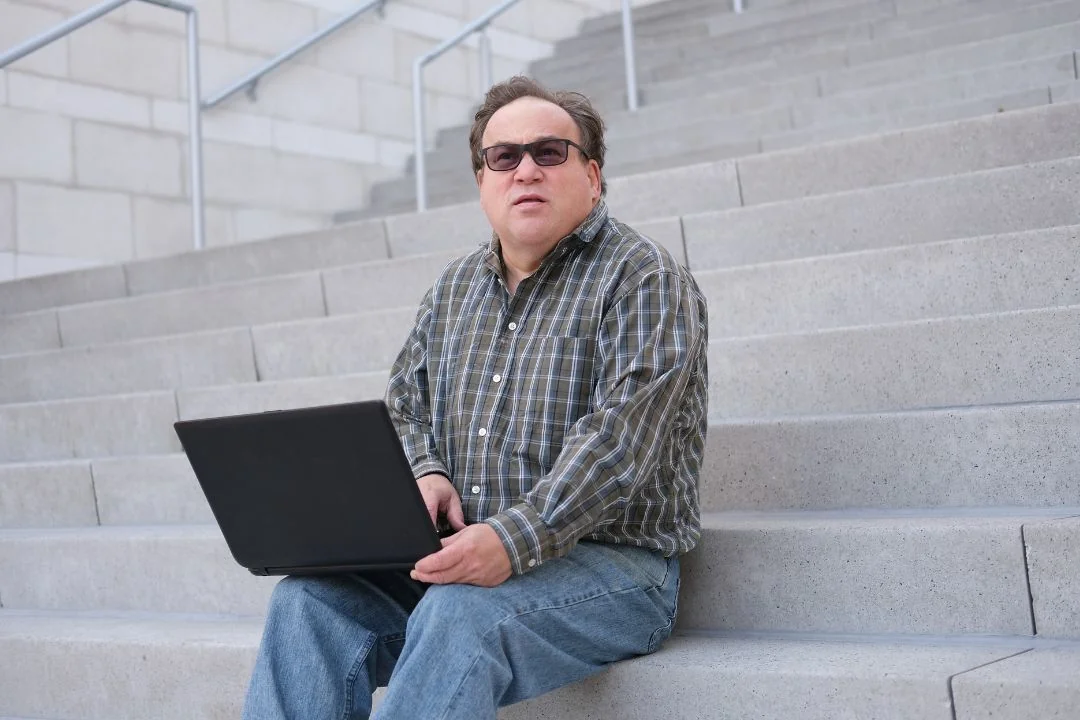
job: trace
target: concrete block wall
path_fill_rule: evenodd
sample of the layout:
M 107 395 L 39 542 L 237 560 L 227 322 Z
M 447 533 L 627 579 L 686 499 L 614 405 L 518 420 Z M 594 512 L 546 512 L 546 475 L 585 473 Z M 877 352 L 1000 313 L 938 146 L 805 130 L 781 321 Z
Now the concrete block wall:
M 134 2 L 0 71 L 0 280 L 183 252 L 191 247 L 186 106 L 186 46 L 183 15 L 154 6 Z M 326 227 L 334 212 L 364 204 L 371 183 L 399 174 L 412 151 L 411 62 L 495 4 L 496 0 L 388 0 L 383 18 L 371 12 L 262 80 L 254 103 L 242 94 L 203 115 L 208 244 L 217 246 Z M 361 0 L 196 0 L 200 22 L 203 97 L 207 97 L 358 4 Z M 583 20 L 618 7 L 618 0 L 529 0 L 508 11 L 490 30 L 496 79 L 524 70 L 530 60 L 550 54 L 553 42 L 574 34 Z M 466 121 L 480 94 L 478 55 L 475 40 L 430 64 L 425 74 L 429 133 Z M 95 0 L 0 0 L 0 50 L 8 49 L 93 5 Z

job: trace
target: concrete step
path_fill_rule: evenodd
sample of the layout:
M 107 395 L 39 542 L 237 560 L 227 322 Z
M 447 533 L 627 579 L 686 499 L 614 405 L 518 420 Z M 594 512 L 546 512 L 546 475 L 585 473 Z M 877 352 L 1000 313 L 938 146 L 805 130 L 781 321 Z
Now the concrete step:
M 1062 400 L 1080 397 L 1080 306 L 942 319 L 784 335 L 718 340 L 709 344 L 710 416 L 718 418 L 766 418 L 779 416 L 871 412 Z
M 874 717 L 883 720 L 953 720 L 950 682 L 958 691 L 959 720 L 972 720 L 991 709 L 1006 720 L 1031 717 L 1025 713 L 1037 707 L 1042 717 L 1065 716 L 1078 700 L 1074 678 L 1080 663 L 1077 652 L 1068 642 L 1051 646 L 1036 640 L 999 638 L 977 643 L 941 638 L 928 640 L 770 636 L 708 636 L 677 633 L 656 654 L 616 664 L 594 678 L 500 712 L 502 720 L 532 717 L 647 720 L 657 717 L 699 718 L 702 707 L 717 708 L 716 718 L 835 720 Z M 162 720 L 211 720 L 238 716 L 262 628 L 254 621 L 123 615 L 99 617 L 4 611 L 0 623 L 0 712 L 97 720 L 153 717 Z M 69 681 L 44 693 L 37 684 L 49 671 L 62 673 Z M 125 674 L 108 671 L 115 665 L 130 668 Z M 658 682 L 671 692 L 655 692 Z
M 158 718 L 162 720 L 216 720 L 239 717 L 243 694 L 252 668 L 261 631 L 261 621 L 252 619 L 166 616 L 154 617 L 128 615 L 96 616 L 20 613 L 4 610 L 0 614 L 0 712 L 37 717 L 77 718 L 81 720 L 116 720 L 120 718 Z M 42 687 L 43 678 L 64 676 L 62 686 Z
M 846 95 L 728 117 L 722 122 L 702 122 L 636 137 L 613 139 L 604 172 L 609 179 L 709 161 L 752 158 L 761 152 L 805 147 L 817 143 L 865 137 L 933 124 L 1001 114 L 1009 110 L 1026 109 L 1049 105 L 1055 86 L 1067 94 L 1080 93 L 1080 82 L 1072 80 L 1072 54 L 1000 68 L 1000 74 L 985 72 L 935 80 L 930 86 L 898 86 L 896 97 L 874 92 Z M 467 166 L 460 164 L 429 173 L 429 205 L 436 206 L 472 200 L 476 195 Z M 406 213 L 415 206 L 414 179 L 409 176 L 374 187 L 369 212 L 394 208 Z M 1054 79 L 1053 74 L 1060 73 L 1063 82 Z
M 0 405 L 0 462 L 25 462 L 66 458 L 103 457 L 177 452 L 181 449 L 171 426 L 178 419 L 175 393 L 159 392 L 42 402 Z
M 1055 535 L 1080 531 L 1079 509 L 954 513 L 704 514 L 702 543 L 684 562 L 679 626 L 688 629 L 770 631 L 937 634 L 961 633 L 1023 635 L 1033 632 L 1028 580 L 1042 589 L 1044 602 L 1035 604 L 1035 622 L 1058 622 L 1057 614 L 1078 612 L 1077 597 L 1057 597 L 1053 590 L 1059 578 L 1043 584 L 1038 571 L 1057 569 L 1056 560 L 1027 568 L 1024 553 L 1037 539 L 1048 544 L 1044 551 L 1054 555 Z M 6 610 L 175 612 L 262 615 L 276 579 L 253 576 L 234 562 L 216 526 L 199 526 L 0 530 L 0 590 Z M 1022 533 L 1025 527 L 1047 525 L 1051 530 L 1026 540 Z
M 908 643 L 892 638 L 847 638 L 847 643 L 811 638 L 705 636 L 676 636 L 657 654 L 617 665 L 590 680 L 504 711 L 506 720 L 535 717 L 646 720 L 658 717 L 694 720 L 704 715 L 721 720 L 798 718 L 808 720 L 853 720 L 872 717 L 884 720 L 973 720 L 984 717 L 1024 720 L 1036 712 L 1038 717 L 1068 716 L 1079 699 L 1075 679 L 1080 667 L 1080 654 L 1071 646 L 1027 651 L 1028 647 L 991 639 L 984 645 L 954 645 L 947 639 Z
M 212 248 L 166 257 L 134 261 L 120 265 L 22 279 L 0 284 L 0 316 L 54 307 L 155 293 L 184 288 L 231 282 L 389 258 L 386 230 L 384 222 L 380 219 L 358 222 L 317 231 L 230 246 Z
M 195 333 L 106 345 L 71 348 L 35 353 L 0 357 L 0 403 L 19 403 L 50 399 L 62 399 L 200 386 L 255 381 L 258 377 L 251 330 L 244 328 Z
M 0 355 L 75 347 L 303 319 L 407 305 L 416 306 L 444 266 L 463 251 L 383 260 L 305 273 L 211 285 L 77 305 L 19 315 L 0 316 Z
M 1080 504 L 1080 403 L 1073 401 L 883 413 L 777 418 L 762 420 L 711 421 L 701 475 L 700 502 L 704 510 L 829 510 L 847 508 L 1058 507 Z
M 933 177 L 1080 155 L 1080 105 L 1069 104 L 1048 106 L 1012 113 L 994 114 L 899 132 L 868 134 L 869 128 L 858 128 L 854 135 L 867 135 L 826 145 L 740 158 L 737 163 L 690 165 L 692 158 L 684 157 L 685 166 L 609 179 L 609 204 L 617 218 L 630 222 L 651 218 L 730 208 Z M 464 226 L 481 233 L 484 220 L 476 204 L 459 207 L 436 208 L 430 218 L 444 227 Z M 422 236 L 426 213 L 394 217 L 398 225 L 409 225 L 412 237 Z M 968 109 L 979 116 L 999 106 L 999 97 L 989 109 L 978 102 Z M 428 251 L 437 247 L 433 244 L 421 246 Z M 830 172 L 821 173 L 823 164 Z
M 1066 17 L 1062 24 L 1032 23 L 975 41 L 929 48 L 917 53 L 899 53 L 859 62 L 852 61 L 843 47 L 810 50 L 794 56 L 773 56 L 766 54 L 746 62 L 715 65 L 711 60 L 685 61 L 654 71 L 654 80 L 642 80 L 641 97 L 644 107 L 722 91 L 732 92 L 740 89 L 754 97 L 753 89 L 768 83 L 774 84 L 797 81 L 817 82 L 819 94 L 826 95 L 845 90 L 842 78 L 837 88 L 830 88 L 831 77 L 864 72 L 864 78 L 848 90 L 939 75 L 945 67 L 951 72 L 971 71 L 997 64 L 1020 61 L 1054 52 L 1066 52 L 1075 48 L 1075 17 Z M 625 111 L 624 91 L 611 85 L 610 81 L 598 80 L 591 82 L 579 82 L 574 86 L 587 94 L 610 115 Z M 1075 16 L 1080 16 L 1080 10 L 1069 10 Z
M 733 45 L 726 37 L 677 45 L 638 56 L 640 82 L 644 84 L 708 74 L 725 69 L 767 63 L 787 63 L 789 68 L 800 68 L 803 73 L 813 70 L 834 69 L 934 51 L 999 38 L 1018 33 L 1080 21 L 1080 5 L 1074 0 L 1057 0 L 966 19 L 957 22 L 885 38 L 872 38 L 869 26 L 837 25 L 835 29 L 810 33 L 781 40 L 725 49 L 724 44 Z M 604 99 L 604 106 L 613 109 L 626 106 L 621 87 L 613 85 L 610 78 L 621 77 L 621 56 L 613 56 L 605 61 L 591 62 L 586 73 L 568 63 L 564 76 L 549 72 L 541 78 L 556 87 L 571 86 Z
M 383 397 L 388 377 L 388 365 L 374 372 L 298 379 L 280 382 L 267 381 L 191 388 L 125 395 L 108 395 L 76 399 L 0 405 L 0 463 L 18 463 L 48 461 L 69 458 L 96 458 L 177 452 L 181 448 L 171 427 L 175 420 L 331 404 L 362 399 L 377 399 Z
M 810 195 L 1080 154 L 1080 106 L 1069 104 L 881 135 L 795 151 L 740 159 L 737 174 L 734 164 L 684 168 L 611 179 L 609 200 L 617 217 L 632 222 L 652 218 L 748 205 Z M 366 245 L 355 241 L 360 227 L 374 227 L 371 222 L 292 237 L 160 259 L 0 284 L 0 308 L 14 312 L 128 295 L 128 284 L 134 294 L 240 280 L 292 271 L 319 256 L 317 268 L 363 261 L 347 249 Z M 491 232 L 477 203 L 457 208 L 442 208 L 423 214 L 412 213 L 378 220 L 377 241 L 385 258 L 387 241 L 394 257 L 468 246 L 482 241 Z M 58 339 L 44 314 L 17 331 L 31 345 L 9 346 L 17 352 L 50 347 Z M 14 326 L 15 318 L 0 319 L 1 334 Z M 364 252 L 377 255 L 374 239 Z M 442 228 L 437 238 L 428 231 L 433 225 Z M 820 173 L 821 166 L 834 168 Z
M 874 22 L 892 20 L 898 15 L 895 3 L 879 0 L 856 2 L 849 0 L 830 0 L 812 4 L 794 4 L 770 10 L 752 10 L 738 16 L 730 13 L 697 15 L 685 13 L 650 32 L 639 33 L 635 23 L 636 55 L 644 77 L 648 77 L 648 69 L 658 63 L 668 62 L 673 57 L 698 56 L 703 54 L 730 55 L 746 48 L 780 44 L 793 38 L 824 36 L 839 30 L 842 36 L 872 37 Z M 557 45 L 552 55 L 534 62 L 531 69 L 542 78 L 572 75 L 574 61 L 587 57 L 613 70 L 622 53 L 621 25 L 602 35 L 585 34 L 566 39 Z
M 687 215 L 682 218 L 688 261 L 695 271 L 865 249 L 925 243 L 951 239 L 1076 224 L 1076 198 L 1080 192 L 1080 157 L 931 179 L 716 212 Z
M 0 528 L 61 528 L 121 525 L 213 524 L 215 520 L 184 454 L 169 454 L 45 462 L 0 464 Z
M 708 511 L 820 510 L 849 508 L 1058 507 L 1080 504 L 1080 406 L 1074 401 L 871 414 L 784 418 L 746 421 L 714 419 L 709 429 L 700 482 L 701 507 Z M 175 454 L 107 457 L 0 464 L 0 528 L 209 523 L 214 521 L 184 455 Z M 199 389 L 180 393 L 182 418 L 208 417 L 381 398 L 386 378 L 380 375 L 314 379 Z M 173 441 L 171 423 L 154 428 L 164 444 Z M 346 392 L 334 389 L 352 385 Z
M 858 117 L 833 124 L 817 125 L 762 137 L 760 141 L 761 152 L 806 148 L 840 141 L 967 119 L 992 117 L 1014 111 L 1044 108 L 1052 103 L 1052 86 L 1040 86 L 998 93 L 951 102 L 920 106 L 899 107 L 881 114 Z M 1080 89 L 1080 82 L 1070 81 L 1067 85 L 1077 85 Z
M 710 339 L 763 335 L 989 313 L 1080 304 L 1080 225 L 1059 228 L 817 257 L 696 273 L 697 280 L 710 305 Z
M 410 307 L 235 329 L 0 357 L 0 398 L 10 404 L 121 394 L 157 390 L 183 390 L 208 386 L 380 372 L 392 366 L 416 311 Z M 803 305 L 811 319 L 793 318 L 791 327 L 836 326 L 850 320 L 878 321 L 892 313 L 923 317 L 962 308 L 966 299 L 941 299 L 938 310 L 923 311 L 917 294 L 905 301 L 893 298 L 900 310 L 865 308 L 871 313 L 830 316 L 837 311 L 837 302 L 825 292 L 822 306 Z M 816 285 L 822 275 L 852 273 L 862 258 L 845 258 L 838 262 L 824 260 L 791 268 L 782 266 L 747 269 L 718 277 L 723 292 L 737 291 L 739 275 L 752 287 L 760 284 L 752 279 L 755 273 L 763 280 L 772 276 L 782 289 L 784 281 Z M 1003 284 L 1019 295 L 1018 304 L 1038 305 L 1072 297 L 1077 287 L 1069 264 L 1054 268 L 1058 283 L 1046 283 L 1040 292 L 1024 293 L 1023 274 L 1008 275 Z M 757 328 L 751 318 L 743 326 L 719 314 L 713 322 L 728 330 L 714 341 L 712 351 L 718 362 L 753 363 L 757 358 L 726 355 L 739 343 L 754 343 L 755 338 L 722 339 L 727 335 L 762 333 L 774 328 Z M 1040 240 L 1032 240 L 1031 263 L 1044 263 L 1063 256 L 1066 263 L 1072 258 L 1067 246 L 1075 239 L 1070 230 L 1046 235 L 1045 248 L 1040 252 Z M 980 256 L 983 267 L 972 267 L 967 277 L 976 282 L 981 272 L 984 282 L 999 283 L 995 268 L 1020 255 L 1015 238 L 997 242 L 1006 248 L 998 258 Z M 1063 319 L 1071 316 L 1069 307 L 1052 310 L 1037 310 L 1015 323 L 1040 322 L 1041 313 L 1061 313 Z M 730 404 L 737 396 L 717 395 L 725 399 L 724 415 L 730 417 L 740 403 Z M 949 248 L 934 248 L 921 254 L 938 255 L 948 268 Z M 877 262 L 888 261 L 906 253 L 896 250 Z M 806 335 L 783 336 L 798 345 Z M 1058 399 L 1069 395 L 1041 395 L 1040 399 Z M 776 307 L 766 298 L 759 307 Z M 923 273 L 935 273 L 922 261 Z M 967 249 L 968 254 L 982 255 L 977 249 Z M 896 280 L 910 292 L 903 277 Z

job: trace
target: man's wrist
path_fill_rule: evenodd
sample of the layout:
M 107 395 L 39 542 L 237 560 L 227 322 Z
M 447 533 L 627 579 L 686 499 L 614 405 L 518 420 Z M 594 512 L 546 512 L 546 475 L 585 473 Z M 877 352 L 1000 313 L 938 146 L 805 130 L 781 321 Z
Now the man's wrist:
M 504 511 L 487 518 L 485 522 L 496 530 L 509 557 L 514 574 L 523 574 L 534 569 L 546 561 L 555 557 L 553 542 L 550 531 L 542 520 L 533 506 L 527 503 L 519 503 Z

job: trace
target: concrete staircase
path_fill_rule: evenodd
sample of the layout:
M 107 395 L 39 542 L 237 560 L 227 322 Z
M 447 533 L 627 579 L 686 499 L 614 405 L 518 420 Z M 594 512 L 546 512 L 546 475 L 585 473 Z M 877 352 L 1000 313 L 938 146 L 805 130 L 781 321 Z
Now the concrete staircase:
M 534 63 L 533 74 L 552 86 L 583 90 L 607 111 L 609 158 L 605 171 L 611 177 L 710 160 L 718 160 L 1003 111 L 1080 99 L 1075 53 L 1080 46 L 1080 1 L 1067 0 L 822 0 L 814 3 L 784 0 L 757 3 L 745 15 L 731 15 L 729 3 L 668 0 L 640 12 L 636 27 L 642 110 L 632 114 L 625 109 L 620 25 L 614 17 L 587 22 L 580 35 L 558 44 L 552 58 Z M 468 155 L 467 124 L 440 132 L 436 148 L 428 154 L 429 207 L 476 199 Z M 416 209 L 412 165 L 404 178 L 375 185 L 368 209 L 338 214 L 343 221 Z
M 685 561 L 678 633 L 662 650 L 544 698 L 505 710 L 504 718 L 1028 719 L 1077 717 L 1080 700 L 1080 147 L 1080 103 L 1050 103 L 1049 80 L 1035 106 L 897 131 L 881 114 L 834 142 L 621 175 L 609 182 L 612 212 L 667 245 L 693 268 L 711 304 L 710 429 L 701 483 L 704 541 Z M 484 239 L 486 225 L 476 203 L 344 224 L 321 232 L 161 259 L 0 284 L 0 717 L 79 720 L 215 719 L 237 717 L 273 579 L 252 577 L 232 562 L 171 429 L 174 420 L 379 397 L 420 295 L 448 259 Z M 686 18 L 701 0 L 670 1 L 641 12 L 642 47 L 689 60 L 712 34 L 753 50 L 762 28 L 786 28 L 801 49 L 848 58 L 905 46 L 906 69 L 939 52 L 975 60 L 994 38 L 1025 34 L 1013 3 L 775 1 L 737 17 Z M 900 10 L 871 45 L 834 29 L 846 11 L 867 19 L 884 6 Z M 687 72 L 685 110 L 651 116 L 693 124 L 723 112 L 693 88 Z M 862 83 L 870 63 L 854 63 L 829 82 Z M 1059 17 L 1039 30 L 1039 51 L 1070 22 Z M 587 26 L 593 44 L 615 35 L 610 18 Z M 810 68 L 806 53 L 776 61 L 777 68 Z M 1080 3 L 1024 3 L 1022 12 Z M 913 79 L 900 65 L 880 72 Z

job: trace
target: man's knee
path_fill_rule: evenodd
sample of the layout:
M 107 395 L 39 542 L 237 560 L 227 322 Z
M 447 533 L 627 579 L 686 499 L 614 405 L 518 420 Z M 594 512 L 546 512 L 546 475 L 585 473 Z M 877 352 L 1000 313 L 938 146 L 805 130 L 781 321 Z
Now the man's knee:
M 409 619 L 409 630 L 422 627 L 422 632 L 431 635 L 443 633 L 448 634 L 464 632 L 473 637 L 481 635 L 507 618 L 507 612 L 497 600 L 497 593 L 491 589 L 461 584 L 431 586 Z

